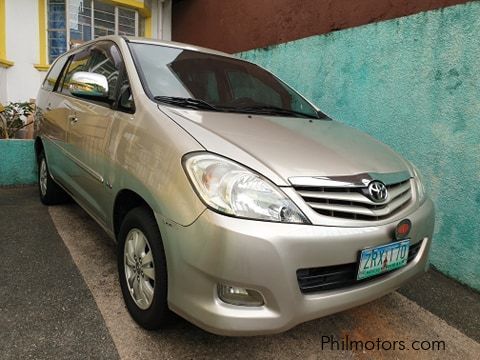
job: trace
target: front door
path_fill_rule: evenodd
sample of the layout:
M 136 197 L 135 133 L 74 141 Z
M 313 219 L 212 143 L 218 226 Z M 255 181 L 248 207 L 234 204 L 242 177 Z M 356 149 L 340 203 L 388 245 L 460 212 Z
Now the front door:
M 118 80 L 121 67 L 121 58 L 119 50 L 113 42 L 106 41 L 97 43 L 75 55 L 70 64 L 65 80 L 62 92 L 65 97 L 68 110 L 67 152 L 70 160 L 75 166 L 69 167 L 70 171 L 69 177 L 74 195 L 91 214 L 104 223 L 106 219 L 107 208 L 112 201 L 107 182 L 105 172 L 109 169 L 108 162 L 111 161 L 107 152 L 115 111 L 111 109 L 116 99 Z M 108 94 L 106 98 L 83 97 L 74 95 L 70 90 L 69 83 L 74 73 L 79 71 L 99 74 L 105 76 L 108 82 Z

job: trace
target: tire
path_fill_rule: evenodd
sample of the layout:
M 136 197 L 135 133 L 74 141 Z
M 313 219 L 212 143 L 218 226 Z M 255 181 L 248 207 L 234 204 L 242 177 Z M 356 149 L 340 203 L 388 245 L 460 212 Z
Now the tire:
M 38 157 L 38 182 L 40 198 L 41 202 L 46 205 L 54 205 L 63 203 L 69 200 L 69 196 L 53 179 L 49 171 L 47 161 L 43 150 Z
M 121 225 L 118 238 L 118 268 L 120 285 L 126 306 L 131 316 L 139 325 L 148 330 L 155 330 L 163 327 L 169 323 L 172 318 L 171 313 L 168 308 L 167 299 L 168 286 L 167 281 L 167 268 L 165 254 L 162 239 L 155 219 L 151 211 L 144 207 L 138 207 L 127 213 Z

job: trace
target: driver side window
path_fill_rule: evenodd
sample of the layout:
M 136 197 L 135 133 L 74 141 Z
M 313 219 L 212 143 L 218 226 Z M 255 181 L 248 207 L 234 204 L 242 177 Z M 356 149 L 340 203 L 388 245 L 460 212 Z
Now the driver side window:
M 69 65 L 64 78 L 63 86 L 61 92 L 67 95 L 76 96 L 71 91 L 70 87 L 72 76 L 78 72 L 85 72 L 102 75 L 106 78 L 108 85 L 108 92 L 105 98 L 101 99 L 95 99 L 94 103 L 101 102 L 111 105 L 116 101 L 117 88 L 122 61 L 120 53 L 114 43 L 110 42 L 100 42 L 74 55 L 72 60 Z
M 63 80 L 63 84 L 60 91 L 66 95 L 72 95 L 70 92 L 70 84 L 72 76 L 75 72 L 87 71 L 88 67 L 88 63 L 90 60 L 90 55 L 88 49 L 80 52 L 74 55 L 67 69 Z

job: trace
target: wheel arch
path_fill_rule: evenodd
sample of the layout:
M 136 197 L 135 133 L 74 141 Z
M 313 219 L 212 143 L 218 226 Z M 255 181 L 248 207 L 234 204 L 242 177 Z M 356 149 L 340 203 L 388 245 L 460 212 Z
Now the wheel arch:
M 112 225 L 115 238 L 116 238 L 118 234 L 123 220 L 129 211 L 137 207 L 141 207 L 142 206 L 146 208 L 154 214 L 153 208 L 141 195 L 134 191 L 129 189 L 121 189 L 117 194 L 114 201 L 112 217 Z
M 38 159 L 40 155 L 44 149 L 43 140 L 40 138 L 42 137 L 37 136 L 35 139 L 34 145 L 35 155 L 38 163 Z

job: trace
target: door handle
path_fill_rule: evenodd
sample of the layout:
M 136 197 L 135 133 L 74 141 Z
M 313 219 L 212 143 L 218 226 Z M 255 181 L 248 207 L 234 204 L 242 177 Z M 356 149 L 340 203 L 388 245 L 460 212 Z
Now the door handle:
M 78 122 L 78 119 L 76 115 L 70 115 L 69 114 L 68 119 L 70 122 L 70 123 L 74 124 Z

